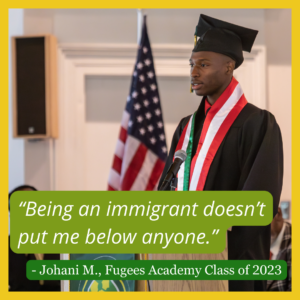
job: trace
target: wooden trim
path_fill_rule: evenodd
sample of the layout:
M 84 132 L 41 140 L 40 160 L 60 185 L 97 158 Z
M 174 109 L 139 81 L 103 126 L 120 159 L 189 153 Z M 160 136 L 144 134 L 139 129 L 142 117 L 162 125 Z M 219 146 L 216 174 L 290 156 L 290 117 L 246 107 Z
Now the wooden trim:
M 12 103 L 13 107 L 12 111 L 13 115 L 12 114 L 13 120 L 12 124 L 13 126 L 13 137 L 16 138 L 17 136 L 17 93 L 16 89 L 17 85 L 16 68 L 16 40 L 13 36 L 11 39 L 12 66 Z
M 49 137 L 45 135 L 17 135 L 13 137 L 17 138 L 21 138 L 34 140 L 39 139 L 44 139 Z
M 148 291 L 145 287 L 145 280 L 135 280 L 135 291 L 143 292 L 147 292 Z M 140 260 L 140 254 L 135 254 L 135 260 Z M 142 254 L 142 257 L 143 255 L 145 260 L 145 254 Z
M 35 38 L 44 37 L 48 37 L 53 35 L 46 33 L 44 34 L 33 34 L 25 35 L 17 36 L 13 36 L 14 39 L 27 38 L 32 38 L 37 37 Z
M 45 48 L 44 46 L 45 52 L 44 54 L 45 58 L 45 105 L 46 113 L 45 111 L 46 121 L 46 133 L 45 138 L 46 138 L 50 137 L 51 133 L 51 127 L 50 123 L 51 117 L 50 111 L 51 99 L 51 90 L 50 71 L 51 71 L 50 64 L 50 45 L 49 36 L 45 36 L 44 38 Z
M 57 49 L 57 41 L 56 37 L 51 35 L 50 37 L 49 35 L 50 45 L 50 68 L 49 72 L 50 80 L 50 90 L 51 94 L 50 109 L 51 127 L 50 129 L 51 137 L 57 139 L 59 135 L 58 116 L 58 70 Z
M 108 58 L 112 59 L 119 58 L 132 58 L 136 60 L 138 45 L 134 43 L 61 43 L 58 47 L 67 58 L 72 60 L 81 58 L 86 59 Z M 189 59 L 192 51 L 192 44 L 157 44 L 153 43 L 155 44 L 151 44 L 152 53 L 155 60 L 162 59 L 170 60 L 175 59 L 184 59 L 185 61 L 185 67 L 187 63 L 186 59 Z M 265 50 L 265 46 L 261 45 L 256 45 L 252 47 L 251 53 L 243 52 L 244 59 L 249 59 L 254 58 L 260 52 Z

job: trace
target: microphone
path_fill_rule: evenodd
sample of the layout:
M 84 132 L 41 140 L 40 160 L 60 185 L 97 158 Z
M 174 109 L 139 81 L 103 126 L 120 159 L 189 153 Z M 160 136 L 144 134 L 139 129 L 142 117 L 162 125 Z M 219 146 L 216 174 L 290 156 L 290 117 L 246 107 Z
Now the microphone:
M 167 190 L 169 187 L 171 182 L 176 176 L 182 163 L 186 160 L 187 156 L 186 152 L 183 150 L 178 150 L 175 154 L 175 158 L 173 163 L 169 168 L 166 176 L 165 177 L 163 182 L 159 190 L 162 191 Z

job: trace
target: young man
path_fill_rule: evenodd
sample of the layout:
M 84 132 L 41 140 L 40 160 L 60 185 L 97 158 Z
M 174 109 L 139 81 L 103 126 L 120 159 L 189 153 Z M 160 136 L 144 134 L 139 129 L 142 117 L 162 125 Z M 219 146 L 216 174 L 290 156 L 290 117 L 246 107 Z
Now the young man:
M 174 134 L 168 158 L 160 182 L 160 186 L 173 160 L 175 151 L 182 149 L 187 152 L 187 160 L 181 165 L 175 185 L 179 191 L 184 190 L 200 191 L 205 190 L 263 190 L 268 191 L 273 195 L 274 207 L 274 215 L 276 214 L 282 187 L 283 167 L 283 153 L 280 129 L 273 115 L 248 103 L 240 85 L 233 76 L 233 71 L 243 63 L 243 51 L 250 52 L 255 39 L 258 32 L 206 16 L 201 14 L 195 36 L 200 37 L 195 45 L 190 59 L 192 88 L 197 96 L 203 96 L 199 108 L 193 115 L 183 118 L 180 122 Z M 246 260 L 269 259 L 270 239 L 270 226 L 253 226 L 249 227 L 233 227 L 232 231 L 228 232 L 228 260 Z M 229 291 L 261 291 L 266 290 L 266 281 L 229 281 Z

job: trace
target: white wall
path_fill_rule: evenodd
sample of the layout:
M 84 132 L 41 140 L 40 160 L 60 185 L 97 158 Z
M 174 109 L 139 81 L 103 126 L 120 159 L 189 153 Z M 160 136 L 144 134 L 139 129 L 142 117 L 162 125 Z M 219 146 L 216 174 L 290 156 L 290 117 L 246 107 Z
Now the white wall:
M 23 139 L 17 139 L 13 138 L 12 119 L 12 83 L 9 79 L 9 191 L 20 185 L 24 184 L 24 143 Z M 24 9 L 9 9 L 9 78 L 11 78 L 11 36 L 23 35 L 23 19 Z
M 290 10 L 273 9 L 269 10 L 250 9 L 204 10 L 197 9 L 189 10 L 185 9 L 171 10 L 158 9 L 156 10 L 146 10 L 148 17 L 148 29 L 151 43 L 191 43 L 192 49 L 193 35 L 200 13 L 206 14 L 247 27 L 258 29 L 259 31 L 255 44 L 267 46 L 267 56 L 268 108 L 275 116 L 282 130 L 284 145 L 285 173 L 282 199 L 287 200 L 291 198 L 291 112 L 291 98 L 290 75 L 291 66 L 290 55 L 291 47 Z M 24 15 L 24 34 L 30 34 L 51 33 L 56 35 L 59 43 L 136 43 L 137 14 L 135 9 L 121 10 L 85 10 L 57 9 L 53 10 L 35 9 L 26 9 Z M 25 177 L 27 181 L 41 189 L 50 189 L 48 144 L 48 141 L 34 143 L 25 143 L 26 173 Z M 161 86 L 161 96 L 167 95 L 168 91 L 163 87 L 170 82 L 157 82 Z M 167 123 L 175 121 L 165 112 Z
M 284 147 L 284 179 L 282 195 L 282 200 L 287 201 L 291 199 L 291 100 L 292 102 L 291 93 L 291 9 L 273 9 L 271 10 L 265 10 L 265 27 L 266 37 L 267 53 L 268 101 L 268 110 L 273 113 L 281 129 Z
M 59 43 L 135 43 L 137 39 L 137 9 L 25 9 L 25 34 L 51 33 L 55 34 Z M 145 9 L 144 11 L 148 17 L 148 29 L 151 43 L 189 43 L 193 44 L 193 37 L 200 13 L 205 14 L 247 27 L 253 27 L 260 31 L 254 44 L 264 44 L 265 39 L 264 10 L 260 9 Z

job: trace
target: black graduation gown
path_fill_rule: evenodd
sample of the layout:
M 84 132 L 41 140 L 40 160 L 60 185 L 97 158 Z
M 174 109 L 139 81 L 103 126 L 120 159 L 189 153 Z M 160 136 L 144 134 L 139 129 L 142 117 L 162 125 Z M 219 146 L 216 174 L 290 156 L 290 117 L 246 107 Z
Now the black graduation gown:
M 283 173 L 283 154 L 282 141 L 280 129 L 273 115 L 266 110 L 262 110 L 253 105 L 248 103 L 242 110 L 227 133 L 220 146 L 211 165 L 205 184 L 204 190 L 264 190 L 270 192 L 273 197 L 273 211 L 274 217 L 277 212 L 282 187 Z M 228 260 L 268 260 L 270 251 L 270 225 L 266 226 L 235 226 L 228 234 Z M 160 187 L 169 167 L 172 163 L 175 150 L 181 134 L 190 117 L 189 115 L 181 120 L 174 134 L 170 150 L 162 176 L 158 187 Z M 229 281 L 229 291 L 262 291 L 266 290 L 266 281 Z M 204 97 L 197 111 L 195 120 L 194 139 L 192 154 L 193 157 L 196 152 L 205 117 L 204 108 Z

